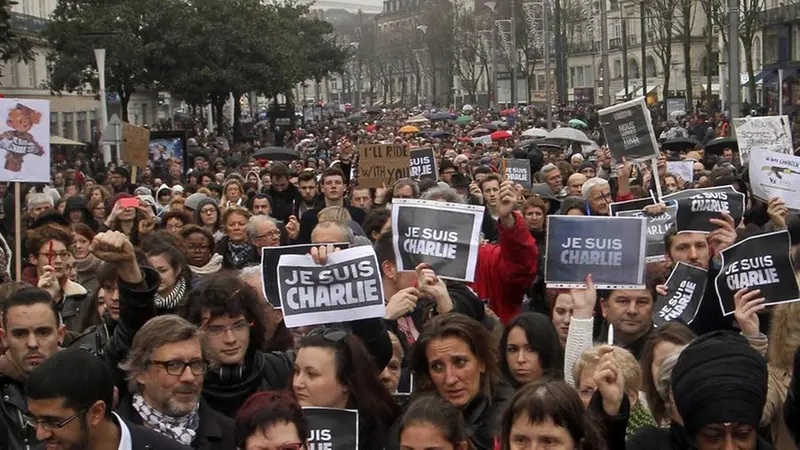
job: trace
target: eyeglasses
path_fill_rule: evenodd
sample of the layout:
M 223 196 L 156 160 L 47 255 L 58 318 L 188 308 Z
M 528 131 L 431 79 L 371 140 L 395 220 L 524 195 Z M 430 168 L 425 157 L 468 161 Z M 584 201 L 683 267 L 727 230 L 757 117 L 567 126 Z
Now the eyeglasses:
M 204 360 L 194 360 L 187 362 L 176 360 L 165 361 L 151 360 L 150 363 L 163 367 L 168 375 L 179 377 L 183 375 L 187 367 L 188 367 L 193 375 L 198 376 L 204 375 L 208 368 L 208 363 Z
M 253 326 L 253 323 L 245 320 L 241 320 L 229 326 L 223 326 L 219 325 L 209 326 L 205 327 L 205 331 L 209 334 L 213 336 L 220 336 L 224 334 L 229 330 L 235 333 L 241 333 L 247 330 Z
M 306 336 L 320 336 L 327 340 L 331 342 L 341 342 L 345 340 L 348 336 L 348 332 L 344 330 L 340 329 L 328 328 L 323 327 L 319 327 L 310 331 Z
M 261 235 L 255 236 L 255 239 L 259 240 L 265 238 L 269 236 L 276 237 L 280 237 L 281 235 L 281 231 L 277 229 L 265 233 Z
M 40 427 L 48 431 L 51 431 L 55 429 L 60 429 L 64 427 L 76 418 L 85 413 L 88 408 L 84 408 L 73 415 L 63 420 L 57 422 L 56 420 L 48 418 L 49 419 L 38 419 L 29 415 L 22 415 L 25 424 L 35 429 Z
M 52 255 L 53 259 L 58 258 L 62 260 L 64 260 L 68 259 L 71 255 L 70 251 L 66 250 L 63 251 L 55 252 L 52 252 Z M 45 253 L 40 252 L 39 255 L 42 257 L 50 257 L 51 254 L 48 252 L 43 252 Z

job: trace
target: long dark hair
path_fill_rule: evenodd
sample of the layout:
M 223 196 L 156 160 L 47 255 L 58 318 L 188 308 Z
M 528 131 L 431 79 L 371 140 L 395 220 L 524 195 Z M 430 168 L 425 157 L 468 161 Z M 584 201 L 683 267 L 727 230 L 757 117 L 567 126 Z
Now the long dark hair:
M 336 376 L 339 383 L 348 387 L 350 398 L 347 406 L 359 410 L 359 416 L 375 427 L 373 434 L 385 436 L 399 415 L 400 411 L 390 394 L 378 377 L 380 372 L 362 341 L 356 336 L 343 330 L 325 329 L 320 328 L 302 338 L 298 347 L 298 351 L 304 348 L 325 348 L 335 351 Z
M 499 349 L 501 357 L 500 364 L 503 374 L 510 383 L 516 387 L 520 386 L 510 372 L 505 356 L 509 334 L 514 328 L 519 327 L 524 331 L 528 344 L 538 356 L 543 373 L 543 378 L 549 378 L 558 379 L 563 378 L 563 352 L 557 332 L 554 327 L 550 318 L 540 313 L 531 312 L 522 314 L 516 317 L 506 326 L 501 339 Z
M 662 342 L 667 342 L 676 345 L 687 345 L 697 337 L 695 333 L 685 325 L 679 322 L 670 322 L 655 329 L 649 336 L 644 346 L 640 362 L 643 378 L 643 388 L 648 404 L 657 424 L 662 424 L 669 416 L 666 405 L 659 394 L 656 386 L 656 382 L 653 378 L 651 369 L 654 357 L 653 355 L 656 345 Z
M 525 417 L 532 423 L 540 423 L 549 419 L 556 425 L 567 430 L 574 441 L 576 449 L 585 450 L 607 450 L 607 444 L 601 420 L 590 410 L 585 410 L 577 391 L 562 380 L 541 380 L 523 386 L 514 396 L 502 416 L 501 429 L 501 450 L 510 450 L 511 429 L 515 421 L 521 417 Z

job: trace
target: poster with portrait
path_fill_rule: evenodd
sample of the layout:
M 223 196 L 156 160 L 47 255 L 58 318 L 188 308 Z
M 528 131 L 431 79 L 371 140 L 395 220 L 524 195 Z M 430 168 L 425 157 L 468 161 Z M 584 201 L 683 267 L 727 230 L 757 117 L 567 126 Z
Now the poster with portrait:
M 0 112 L 4 120 L 0 121 L 0 151 L 3 155 L 4 162 L 0 170 L 0 181 L 15 182 L 34 182 L 49 183 L 51 179 L 50 166 L 50 102 L 46 100 L 8 99 L 0 99 Z
M 163 179 L 169 175 L 171 167 L 179 166 L 181 174 L 185 174 L 188 169 L 188 160 L 186 152 L 186 133 L 183 131 L 171 131 L 151 132 L 149 143 L 149 165 L 153 171 L 155 176 Z

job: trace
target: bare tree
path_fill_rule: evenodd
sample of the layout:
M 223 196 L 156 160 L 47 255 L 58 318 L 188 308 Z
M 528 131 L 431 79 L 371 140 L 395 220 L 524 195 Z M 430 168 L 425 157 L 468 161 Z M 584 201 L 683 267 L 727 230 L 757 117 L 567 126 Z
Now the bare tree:
M 764 0 L 739 0 L 739 21 L 738 34 L 745 56 L 745 64 L 749 79 L 748 83 L 749 103 L 755 104 L 757 99 L 756 90 L 755 70 L 753 56 L 753 46 L 756 35 L 761 29 L 759 14 L 764 8 Z M 723 13 L 725 10 L 722 0 L 713 0 L 715 12 L 712 16 L 722 36 L 724 45 L 727 48 L 729 41 L 728 25 L 727 14 Z M 729 74 L 729 78 L 733 80 L 733 86 L 738 82 L 738 74 Z
M 714 59 L 714 25 L 712 16 L 715 12 L 713 6 L 713 0 L 701 0 L 701 4 L 706 18 L 706 23 L 704 27 L 706 62 L 705 64 L 706 68 L 706 106 L 708 110 L 711 110 L 713 102 L 712 90 L 711 87 L 712 81 L 713 65 L 717 63 Z
M 455 52 L 455 70 L 462 86 L 466 89 L 468 96 L 466 103 L 475 103 L 477 99 L 477 88 L 479 79 L 483 76 L 484 69 L 487 65 L 482 57 L 483 49 L 481 32 L 476 17 L 470 13 L 457 8 L 456 27 L 456 34 L 458 38 L 454 40 Z
M 676 11 L 679 7 L 681 0 L 649 0 L 646 5 L 648 29 L 652 30 L 655 38 L 653 41 L 655 54 L 659 59 L 662 65 L 664 75 L 663 98 L 668 98 L 671 71 L 672 53 L 672 46 L 676 33 L 676 23 L 679 19 L 676 14 Z M 646 67 L 646 60 L 643 65 Z
M 693 94 L 691 61 L 692 27 L 693 29 L 696 13 L 696 0 L 677 0 L 678 4 L 677 20 L 674 21 L 675 29 L 676 34 L 680 37 L 683 49 L 683 63 L 684 69 L 683 71 L 685 83 L 685 93 L 687 112 L 693 110 Z
M 423 5 L 424 11 L 421 20 L 423 29 L 419 29 L 423 34 L 429 57 L 427 62 L 430 66 L 434 104 L 438 104 L 443 100 L 448 105 L 453 103 L 452 94 L 452 85 L 455 72 L 455 52 L 456 6 L 448 0 L 430 0 Z M 442 74 L 446 92 L 442 95 L 439 91 L 438 82 Z

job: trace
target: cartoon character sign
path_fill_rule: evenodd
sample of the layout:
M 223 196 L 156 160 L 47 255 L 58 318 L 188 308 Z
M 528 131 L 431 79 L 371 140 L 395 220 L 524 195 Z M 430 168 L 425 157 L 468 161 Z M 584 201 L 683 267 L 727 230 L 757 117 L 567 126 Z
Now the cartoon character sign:
M 43 147 L 35 140 L 33 135 L 30 133 L 31 129 L 41 121 L 41 113 L 33 109 L 18 103 L 15 108 L 11 109 L 8 114 L 7 125 L 12 129 L 0 135 L 0 148 L 7 150 L 6 157 L 5 169 L 14 172 L 20 172 L 22 169 L 23 157 L 27 154 L 32 154 L 36 156 L 42 156 L 45 152 Z
M 49 102 L 42 100 L 26 100 L 0 99 L 0 111 L 6 111 L 6 119 L 4 124 L 0 124 L 0 150 L 5 150 L 5 163 L 0 173 L 0 181 L 20 181 L 45 182 L 49 180 L 50 153 L 49 142 Z M 28 155 L 35 157 L 33 162 L 28 156 L 28 163 L 24 164 Z

